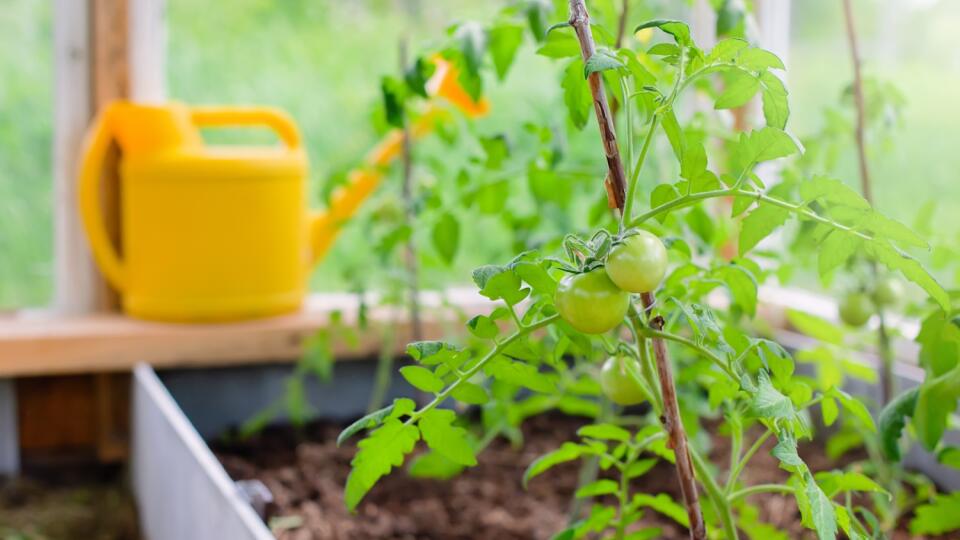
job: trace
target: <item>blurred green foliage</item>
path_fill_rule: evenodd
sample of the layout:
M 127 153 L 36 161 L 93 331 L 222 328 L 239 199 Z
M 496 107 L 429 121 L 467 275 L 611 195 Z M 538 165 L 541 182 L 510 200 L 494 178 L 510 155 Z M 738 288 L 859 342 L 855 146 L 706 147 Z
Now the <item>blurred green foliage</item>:
M 349 2 L 290 0 L 213 0 L 200 6 L 191 0 L 168 0 L 168 85 L 171 98 L 193 103 L 259 103 L 280 106 L 296 117 L 308 142 L 314 205 L 320 206 L 330 187 L 379 139 L 383 126 L 379 83 L 381 75 L 399 72 L 398 42 L 406 40 L 411 57 L 457 20 L 489 18 L 503 3 L 462 0 L 354 0 Z M 944 0 L 857 0 L 856 5 L 867 74 L 896 84 L 907 101 L 896 134 L 871 153 L 879 209 L 910 224 L 924 201 L 936 198 L 934 229 L 956 232 L 960 223 L 960 185 L 955 181 L 960 155 L 953 148 L 960 139 L 960 104 L 951 94 L 960 84 L 960 58 L 951 44 L 953 28 L 960 24 L 960 3 Z M 0 310 L 49 302 L 52 285 L 51 151 L 52 133 L 52 0 L 6 0 L 0 14 L 0 211 Z M 804 136 L 824 126 L 823 107 L 840 103 L 845 83 L 835 74 L 850 72 L 839 4 L 832 0 L 793 1 L 789 83 L 794 133 Z M 475 127 L 481 135 L 494 136 L 508 129 L 519 130 L 523 120 L 556 117 L 557 87 L 546 60 L 522 53 L 504 83 L 485 85 L 494 105 L 492 114 Z M 347 229 L 312 279 L 314 290 L 334 290 L 374 287 L 393 272 L 372 255 L 373 233 L 364 225 L 375 211 L 397 197 L 399 182 L 395 176 Z M 483 262 L 500 259 L 511 246 L 512 231 L 497 215 L 465 216 L 463 221 L 480 220 L 485 232 L 483 245 L 461 246 L 451 269 L 439 259 L 427 260 L 420 280 L 435 289 Z M 838 156 L 836 176 L 851 181 L 857 179 L 851 136 L 850 151 Z M 483 155 L 483 149 L 458 146 L 442 159 L 448 165 Z M 442 155 L 446 149 L 430 138 L 423 143 L 423 155 Z M 419 176 L 426 190 L 436 185 L 437 166 Z M 432 223 L 416 228 L 421 245 L 430 246 Z M 591 124 L 575 136 L 594 142 Z M 566 149 L 576 157 L 580 145 L 572 139 Z M 250 139 L 231 135 L 216 140 Z

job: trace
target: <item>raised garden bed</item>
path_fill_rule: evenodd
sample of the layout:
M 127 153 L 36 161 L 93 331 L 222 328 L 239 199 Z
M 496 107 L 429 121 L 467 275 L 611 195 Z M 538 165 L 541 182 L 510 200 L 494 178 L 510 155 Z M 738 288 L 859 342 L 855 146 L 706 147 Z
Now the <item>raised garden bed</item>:
M 307 388 L 323 419 L 298 431 L 279 424 L 244 442 L 230 436 L 228 431 L 271 402 L 280 392 L 289 368 L 274 365 L 200 371 L 169 371 L 158 376 L 148 366 L 137 367 L 135 378 L 136 427 L 134 451 L 134 476 L 144 533 L 151 538 L 214 538 L 258 539 L 273 538 L 506 538 L 547 538 L 566 524 L 572 492 L 577 484 L 577 465 L 560 468 L 532 481 L 526 493 L 520 484 L 521 473 L 533 459 L 567 439 L 576 429 L 579 419 L 556 416 L 533 418 L 525 428 L 528 443 L 521 449 L 499 440 L 480 456 L 480 465 L 450 482 L 414 479 L 400 473 L 386 478 L 360 507 L 357 516 L 350 516 L 342 503 L 342 488 L 355 447 L 336 448 L 335 438 L 344 423 L 362 414 L 372 381 L 374 362 L 358 361 L 338 364 L 334 385 Z M 761 518 L 789 531 L 792 537 L 806 538 L 793 499 L 766 493 L 760 497 Z M 907 463 L 951 490 L 960 487 L 956 473 L 938 466 L 932 457 L 915 450 Z M 653 494 L 664 492 L 676 495 L 676 480 L 670 468 L 662 466 L 643 478 L 643 491 Z M 761 452 L 761 461 L 749 469 L 749 481 L 777 481 L 784 475 L 768 452 Z M 257 502 L 261 516 L 251 507 L 250 498 L 234 482 L 257 479 L 269 490 L 272 503 Z M 662 538 L 686 538 L 682 527 L 650 511 L 644 519 L 663 528 Z M 820 447 L 803 444 L 801 452 L 814 469 L 833 468 Z M 916 371 L 906 367 L 899 371 L 901 388 L 916 385 Z M 722 461 L 727 450 L 718 444 L 711 457 Z M 875 390 L 863 385 L 850 390 L 866 395 Z M 896 538 L 911 538 L 906 532 Z

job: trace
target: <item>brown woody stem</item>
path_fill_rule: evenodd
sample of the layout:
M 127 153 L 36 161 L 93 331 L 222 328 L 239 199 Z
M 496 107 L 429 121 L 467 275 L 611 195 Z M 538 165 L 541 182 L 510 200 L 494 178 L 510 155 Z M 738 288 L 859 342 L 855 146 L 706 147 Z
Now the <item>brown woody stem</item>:
M 675 451 L 679 482 L 690 523 L 690 537 L 694 540 L 707 540 L 707 533 L 700 506 L 697 485 L 687 440 L 679 411 L 674 382 L 665 344 L 662 339 L 655 338 L 653 342 L 655 360 L 664 402 L 663 414 L 661 421 L 668 435 L 670 447 Z M 605 183 L 609 204 L 623 215 L 627 189 L 627 180 L 617 141 L 613 120 L 600 72 L 595 72 L 587 76 L 609 171 Z M 584 0 L 569 0 L 569 23 L 574 29 L 579 41 L 584 64 L 597 52 Z M 643 301 L 648 311 L 655 302 L 653 293 L 644 293 Z M 648 322 L 658 330 L 662 330 L 664 320 L 658 316 Z
M 694 469 L 683 424 L 680 415 L 677 396 L 670 364 L 665 343 L 661 338 L 652 339 L 663 402 L 663 413 L 661 419 L 664 428 L 668 435 L 668 443 L 675 452 L 678 477 L 690 524 L 690 535 L 692 539 L 703 540 L 707 538 L 706 527 L 700 510 L 698 490 L 696 483 Z M 656 331 L 663 331 L 664 321 L 660 315 L 652 316 L 651 311 L 655 302 L 653 293 L 645 293 L 641 295 L 645 311 L 649 313 L 648 325 Z
M 862 74 L 862 61 L 860 55 L 851 0 L 844 0 L 843 4 L 846 27 L 846 31 L 853 70 L 853 93 L 856 112 L 855 125 L 855 136 L 858 158 L 862 195 L 873 206 L 872 184 L 866 152 L 865 129 L 866 118 Z M 893 352 L 885 318 L 881 308 L 877 305 L 879 314 L 878 347 L 881 360 L 881 404 L 886 404 L 891 400 L 896 391 L 893 369 Z M 872 274 L 875 282 L 878 276 L 876 263 L 871 261 Z
M 601 73 L 595 72 L 588 75 L 588 82 L 591 92 L 609 172 L 607 179 L 605 180 L 609 207 L 623 211 L 626 195 L 627 181 L 617 142 L 613 117 L 606 95 Z M 568 22 L 574 29 L 578 38 L 585 65 L 596 52 L 595 42 L 593 37 L 588 13 L 583 0 L 570 0 L 569 5 L 570 16 Z

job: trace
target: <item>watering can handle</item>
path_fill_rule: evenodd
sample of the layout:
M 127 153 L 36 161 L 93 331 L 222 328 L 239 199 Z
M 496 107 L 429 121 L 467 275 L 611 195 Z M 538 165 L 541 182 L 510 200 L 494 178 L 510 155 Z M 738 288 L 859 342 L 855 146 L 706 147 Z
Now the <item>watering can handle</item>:
M 198 126 L 265 126 L 273 130 L 290 149 L 299 149 L 301 145 L 301 137 L 295 123 L 289 115 L 277 109 L 266 107 L 192 107 L 191 112 L 192 121 Z
M 124 267 L 106 231 L 101 207 L 99 183 L 105 157 L 114 137 L 110 119 L 112 107 L 107 107 L 95 118 L 91 129 L 86 135 L 78 185 L 78 200 L 81 217 L 91 248 L 92 253 L 107 280 L 119 291 L 124 291 L 125 277 Z

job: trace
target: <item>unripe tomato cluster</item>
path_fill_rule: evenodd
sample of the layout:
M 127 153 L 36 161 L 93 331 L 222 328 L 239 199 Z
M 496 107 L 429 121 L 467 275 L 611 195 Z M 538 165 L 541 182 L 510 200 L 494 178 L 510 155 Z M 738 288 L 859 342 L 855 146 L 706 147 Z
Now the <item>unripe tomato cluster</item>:
M 904 294 L 904 285 L 898 278 L 888 276 L 879 280 L 871 292 L 856 291 L 847 293 L 841 300 L 838 306 L 839 315 L 842 321 L 850 326 L 857 327 L 865 325 L 879 308 L 894 307 L 900 303 Z
M 665 275 L 667 264 L 667 254 L 665 246 L 659 238 L 649 232 L 641 230 L 625 238 L 610 249 L 603 266 L 582 273 L 568 275 L 561 281 L 556 292 L 555 303 L 562 318 L 581 333 L 600 334 L 612 330 L 624 319 L 630 305 L 629 294 L 651 292 L 659 285 Z
M 667 251 L 662 241 L 651 233 L 641 230 L 627 236 L 613 246 L 607 254 L 603 266 L 582 273 L 567 275 L 560 283 L 557 289 L 555 303 L 561 317 L 576 330 L 589 334 L 601 334 L 616 328 L 626 316 L 630 306 L 630 293 L 645 293 L 654 291 L 663 279 L 667 266 Z M 604 394 L 613 402 L 622 405 L 635 405 L 646 399 L 639 384 L 627 370 L 627 363 L 637 364 L 636 360 L 628 356 L 616 356 L 608 359 L 604 364 L 601 371 L 600 384 Z

